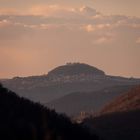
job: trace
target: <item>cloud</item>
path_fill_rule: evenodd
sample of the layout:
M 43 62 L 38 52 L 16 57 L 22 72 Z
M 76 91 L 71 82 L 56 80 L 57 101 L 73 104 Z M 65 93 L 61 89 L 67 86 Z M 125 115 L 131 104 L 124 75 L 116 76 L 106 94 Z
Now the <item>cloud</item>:
M 92 8 L 87 6 L 83 6 L 79 8 L 69 7 L 71 6 L 55 5 L 34 5 L 29 9 L 28 10 L 28 14 L 33 15 L 51 16 L 55 17 L 72 18 L 84 18 L 88 17 L 89 18 L 100 15 L 100 13 L 96 11 L 96 10 Z
M 108 38 L 106 37 L 102 37 L 98 39 L 95 41 L 95 44 L 100 44 L 108 42 Z
M 137 40 L 140 34 L 139 32 L 140 30 L 140 19 L 135 17 L 130 17 L 119 15 L 103 15 L 92 8 L 84 6 L 76 8 L 70 7 L 65 7 L 58 5 L 36 5 L 38 6 L 34 6 L 28 11 L 28 15 L 1 15 L 0 18 L 0 40 L 7 39 L 15 39 L 20 37 L 22 38 L 29 35 L 36 33 L 36 34 L 40 34 L 40 36 L 52 32 L 55 34 L 58 32 L 63 31 L 66 36 L 69 32 L 74 33 L 76 32 L 81 34 L 80 36 L 83 34 L 87 35 L 91 41 L 89 42 L 97 42 L 94 44 L 102 44 L 108 42 L 112 42 L 113 38 L 115 38 L 119 40 L 130 40 L 132 41 Z
M 6 19 L 4 19 L 0 21 L 0 28 L 2 28 L 6 26 L 8 26 L 12 23 Z
M 124 16 L 116 15 L 104 15 L 98 12 L 92 8 L 86 7 L 71 7 L 69 6 L 65 7 L 58 5 L 36 5 L 40 7 L 33 6 L 32 9 L 30 8 L 26 15 L 17 14 L 13 15 L 0 15 L 0 62 L 3 67 L 3 74 L 7 70 L 14 66 L 9 75 L 16 75 L 17 71 L 21 71 L 17 74 L 23 73 L 27 75 L 32 74 L 32 69 L 35 69 L 35 73 L 45 73 L 48 69 L 49 64 L 49 70 L 57 64 L 62 64 L 68 61 L 82 61 L 96 65 L 102 64 L 110 67 L 110 63 L 115 69 L 117 63 L 117 67 L 122 67 L 127 65 L 127 70 L 131 67 L 135 67 L 139 66 L 139 47 L 140 27 L 140 18 Z M 3 65 L 3 60 L 7 59 L 8 57 L 10 61 L 7 60 L 5 65 Z
M 112 38 L 112 36 L 102 36 L 98 38 L 92 42 L 93 44 L 98 45 L 103 45 L 107 44 L 112 43 L 113 39 L 114 40 L 116 39 Z
M 20 12 L 14 8 L 0 8 L 0 15 L 16 15 Z
M 35 15 L 43 15 L 47 16 L 52 14 L 57 11 L 61 9 L 58 5 L 35 5 L 31 7 L 28 12 L 30 13 L 28 14 Z
M 30 31 L 34 31 L 30 28 L 34 25 L 27 25 L 24 23 L 20 23 L 15 21 L 15 22 L 8 20 L 10 19 L 3 18 L 5 19 L 0 20 L 0 43 L 4 42 L 5 41 L 16 40 L 24 38 L 24 36 L 28 35 L 32 32 Z
M 89 16 L 93 16 L 100 15 L 100 13 L 96 11 L 96 10 L 92 8 L 87 6 L 84 6 L 79 9 L 80 12 Z
M 98 30 L 102 30 L 111 28 L 111 25 L 109 24 L 88 24 L 90 25 L 86 25 L 82 28 L 84 29 L 88 32 L 94 32 Z
M 93 25 L 89 24 L 90 25 L 87 25 L 84 27 L 87 32 L 91 32 L 95 31 L 95 29 Z

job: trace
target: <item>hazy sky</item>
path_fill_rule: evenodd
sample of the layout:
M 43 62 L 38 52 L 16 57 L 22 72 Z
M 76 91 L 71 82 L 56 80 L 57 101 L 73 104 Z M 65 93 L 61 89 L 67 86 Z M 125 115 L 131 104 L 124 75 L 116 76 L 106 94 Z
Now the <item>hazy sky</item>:
M 108 74 L 125 76 L 130 77 L 140 77 L 140 7 L 139 9 L 140 0 L 65 0 L 29 0 L 31 1 L 23 0 L 0 0 L 0 78 L 4 78 L 16 76 L 40 75 L 46 73 L 55 67 L 66 63 L 67 62 L 83 62 L 97 67 L 103 70 Z

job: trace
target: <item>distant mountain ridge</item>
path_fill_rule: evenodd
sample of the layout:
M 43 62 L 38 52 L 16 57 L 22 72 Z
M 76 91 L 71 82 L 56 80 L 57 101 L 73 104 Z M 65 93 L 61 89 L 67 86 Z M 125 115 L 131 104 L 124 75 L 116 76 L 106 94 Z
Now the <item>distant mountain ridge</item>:
M 81 113 L 82 112 L 87 112 L 95 114 L 95 113 L 99 111 L 107 104 L 118 97 L 119 96 L 126 92 L 134 86 L 127 85 L 125 86 L 119 86 L 107 87 L 103 89 L 97 91 L 87 92 L 77 92 L 66 95 L 60 98 L 53 101 L 47 103 L 46 106 L 51 107 L 49 108 L 54 108 L 57 112 L 64 113 L 70 116 L 75 116 Z
M 6 87 L 17 93 L 19 95 L 30 99 L 34 101 L 40 102 L 44 104 L 53 100 L 58 99 L 66 95 L 76 92 L 91 92 L 101 90 L 105 88 L 111 87 L 115 86 L 136 85 L 140 84 L 140 79 L 128 78 L 113 76 L 105 75 L 105 72 L 95 67 L 82 63 L 68 63 L 68 64 L 61 66 L 58 67 L 49 72 L 47 75 L 36 76 L 24 77 L 16 77 L 12 79 L 1 80 L 0 82 Z

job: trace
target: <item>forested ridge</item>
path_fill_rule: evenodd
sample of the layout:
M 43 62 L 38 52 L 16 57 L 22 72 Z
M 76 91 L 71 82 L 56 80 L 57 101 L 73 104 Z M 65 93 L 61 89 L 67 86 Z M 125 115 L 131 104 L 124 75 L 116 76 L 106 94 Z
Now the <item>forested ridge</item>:
M 58 114 L 53 110 L 51 110 L 38 103 L 35 103 L 24 98 L 20 97 L 19 97 L 13 92 L 5 88 L 1 85 L 0 86 L 0 139 L 11 140 L 98 140 L 97 136 L 89 133 L 86 129 L 87 128 L 83 128 L 80 124 L 72 123 L 70 119 L 64 115 L 60 114 Z

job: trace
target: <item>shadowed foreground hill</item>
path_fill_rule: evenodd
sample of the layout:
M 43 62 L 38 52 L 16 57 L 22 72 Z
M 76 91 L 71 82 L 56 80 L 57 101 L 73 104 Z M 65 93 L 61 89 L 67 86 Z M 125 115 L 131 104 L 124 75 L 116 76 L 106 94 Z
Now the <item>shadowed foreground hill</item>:
M 84 121 L 84 124 L 89 127 L 99 135 L 105 140 L 140 140 L 140 108 L 139 110 L 135 110 L 126 112 L 120 112 L 109 114 L 108 114 L 94 118 L 91 118 Z
M 26 99 L 18 97 L 16 94 L 3 87 L 0 84 L 0 139 L 9 140 L 97 140 L 98 138 L 94 135 L 90 134 L 87 130 L 80 125 L 71 122 L 70 119 L 62 115 L 58 115 L 55 111 L 50 110 L 37 103 L 34 103 Z
M 90 127 L 106 140 L 140 140 L 140 86 L 137 86 L 125 94 L 113 101 L 105 107 L 104 108 L 98 115 L 101 115 L 94 118 L 91 118 L 84 120 L 84 124 L 85 124 Z

